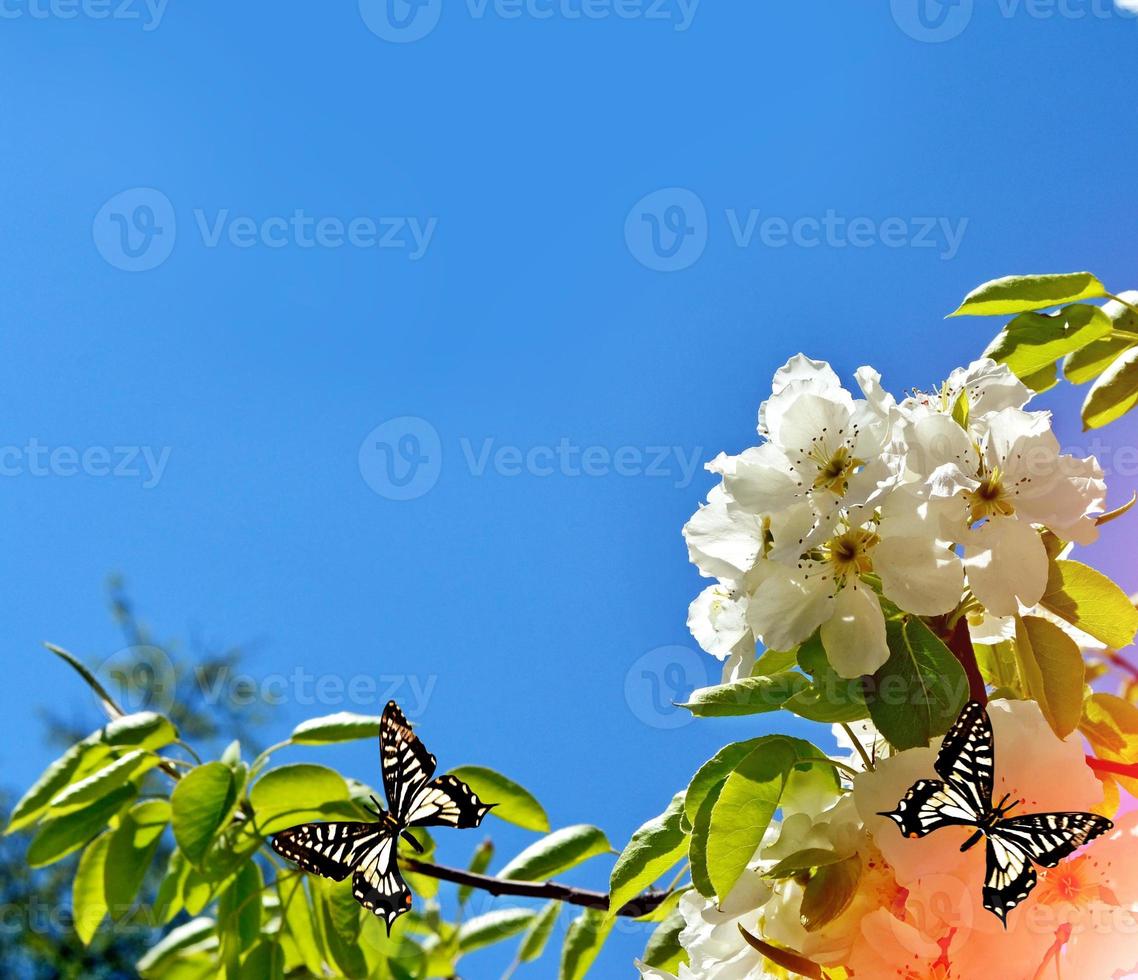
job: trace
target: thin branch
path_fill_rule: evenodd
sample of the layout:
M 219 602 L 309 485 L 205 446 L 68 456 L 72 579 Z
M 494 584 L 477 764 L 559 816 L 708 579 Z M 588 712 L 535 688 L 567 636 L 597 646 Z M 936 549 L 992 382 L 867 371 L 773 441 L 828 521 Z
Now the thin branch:
M 496 896 L 503 895 L 559 901 L 580 907 L 607 910 L 609 906 L 609 894 L 571 887 L 554 882 L 536 882 L 507 880 L 400 856 L 400 860 L 405 870 L 452 883 L 475 888 Z M 670 894 L 666 891 L 648 891 L 628 902 L 616 914 L 625 917 L 638 918 L 653 912 Z
M 45 643 L 46 648 L 69 664 L 95 692 L 105 713 L 112 722 L 126 716 L 126 712 L 118 704 L 113 697 L 84 665 L 73 655 L 62 648 L 50 643 Z M 177 783 L 181 778 L 181 774 L 168 758 L 158 764 L 159 769 Z
M 982 676 L 973 646 L 966 617 L 961 617 L 950 630 L 946 629 L 941 637 L 964 669 L 969 685 L 970 698 L 982 704 L 988 704 L 987 689 Z
M 853 746 L 864 763 L 867 773 L 876 770 L 873 761 L 854 732 L 851 726 L 847 723 L 842 723 L 842 727 Z
M 1100 653 L 1109 663 L 1138 679 L 1138 665 L 1135 665 L 1115 651 L 1107 650 Z
M 1086 760 L 1089 767 L 1096 771 L 1114 775 L 1138 779 L 1138 763 L 1130 764 L 1101 759 L 1087 755 Z

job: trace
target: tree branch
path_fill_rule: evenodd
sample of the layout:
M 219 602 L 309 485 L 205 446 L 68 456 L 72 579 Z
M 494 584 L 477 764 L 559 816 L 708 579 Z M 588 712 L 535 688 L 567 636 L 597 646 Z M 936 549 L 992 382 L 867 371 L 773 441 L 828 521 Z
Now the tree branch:
M 987 689 L 980 670 L 972 643 L 966 616 L 961 616 L 952 628 L 942 632 L 942 637 L 952 653 L 961 664 L 966 674 L 969 684 L 970 698 L 982 704 L 987 704 Z
M 1110 663 L 1114 666 L 1128 673 L 1133 677 L 1138 679 L 1138 667 L 1122 656 L 1111 649 L 1100 654 Z
M 609 894 L 600 892 L 575 888 L 554 882 L 536 882 L 507 880 L 400 856 L 400 862 L 407 871 L 485 891 L 492 895 L 504 895 L 560 901 L 581 907 L 605 910 L 609 908 Z M 631 900 L 616 913 L 622 917 L 639 918 L 656 910 L 671 893 L 666 891 L 648 891 Z
M 1130 764 L 1101 759 L 1087 755 L 1086 760 L 1089 767 L 1096 771 L 1126 777 L 1138 779 L 1138 763 Z

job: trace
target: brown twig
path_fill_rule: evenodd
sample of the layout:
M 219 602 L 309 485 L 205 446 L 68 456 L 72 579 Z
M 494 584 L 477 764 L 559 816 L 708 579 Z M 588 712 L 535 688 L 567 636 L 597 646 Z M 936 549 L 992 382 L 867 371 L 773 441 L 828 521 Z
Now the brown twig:
M 535 882 L 507 880 L 422 861 L 407 857 L 401 857 L 401 863 L 406 870 L 456 884 L 472 887 L 496 896 L 503 895 L 559 901 L 582 907 L 605 910 L 609 908 L 609 897 L 607 893 L 575 888 L 554 882 Z M 653 912 L 671 894 L 666 891 L 647 891 L 631 900 L 616 913 L 623 917 L 638 918 Z
M 401 862 L 407 870 L 440 880 L 479 889 L 494 895 L 508 895 L 560 901 L 581 907 L 607 910 L 609 906 L 609 894 L 600 892 L 574 888 L 554 882 L 511 881 L 403 857 Z M 83 675 L 85 680 L 97 691 L 105 711 L 113 720 L 124 716 L 125 712 L 76 658 L 59 648 L 48 645 L 50 649 Z M 667 891 L 647 891 L 631 900 L 616 913 L 623 917 L 639 918 L 652 912 L 672 893 Z M 176 782 L 181 779 L 181 774 L 169 760 L 164 760 L 158 767 Z M 234 813 L 234 819 L 239 822 L 245 817 L 240 813 Z
M 1138 667 L 1122 656 L 1118 653 L 1112 650 L 1107 650 L 1100 654 L 1111 664 L 1138 679 Z
M 941 633 L 943 640 L 964 669 L 969 685 L 970 699 L 985 705 L 988 700 L 986 686 L 980 671 L 968 626 L 967 617 L 961 616 L 950 630 L 946 627 Z
M 1138 779 L 1138 763 L 1130 764 L 1101 759 L 1091 756 L 1086 756 L 1087 765 L 1094 770 L 1114 775 Z

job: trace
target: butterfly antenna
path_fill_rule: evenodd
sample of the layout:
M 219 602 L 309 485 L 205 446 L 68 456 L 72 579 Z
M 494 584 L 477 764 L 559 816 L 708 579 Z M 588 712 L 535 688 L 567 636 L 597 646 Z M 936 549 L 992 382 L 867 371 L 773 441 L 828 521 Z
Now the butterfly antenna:
M 374 806 L 375 812 L 377 816 L 382 817 L 384 811 L 378 800 L 373 796 L 369 796 Z

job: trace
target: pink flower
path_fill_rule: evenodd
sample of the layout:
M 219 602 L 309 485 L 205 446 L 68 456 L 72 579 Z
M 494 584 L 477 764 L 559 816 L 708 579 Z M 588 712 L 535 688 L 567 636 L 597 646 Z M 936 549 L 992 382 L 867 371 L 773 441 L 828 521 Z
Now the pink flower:
M 1056 943 L 1068 922 L 1054 915 L 1037 917 L 1049 896 L 1062 892 L 1061 878 L 1050 879 L 1050 888 L 1040 887 L 1010 915 L 1006 929 L 981 903 L 986 863 L 982 847 L 962 853 L 959 848 L 971 836 L 967 828 L 945 828 L 919 840 L 904 839 L 893 822 L 877 814 L 893 808 L 915 781 L 933 777 L 939 742 L 929 748 L 906 751 L 881 761 L 875 771 L 862 774 L 855 779 L 854 796 L 860 815 L 906 894 L 888 916 L 865 917 L 861 941 L 850 954 L 851 969 L 863 963 L 861 976 L 877 976 L 865 965 L 877 958 L 911 971 L 912 978 L 938 977 L 937 969 L 952 980 L 969 980 L 974 977 L 997 977 L 1001 980 L 1042 980 L 1041 966 L 1065 947 Z M 997 701 L 988 706 L 995 740 L 995 798 L 1006 794 L 1023 801 L 1019 812 L 1088 811 L 1102 800 L 1102 785 L 1086 764 L 1082 740 L 1075 734 L 1061 741 L 1053 734 L 1035 701 Z M 1112 974 L 1063 971 L 1063 977 L 1074 976 L 1081 980 L 1107 980 Z M 1071 874 L 1069 861 L 1054 872 Z M 1129 964 L 1114 962 L 1112 970 Z

